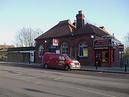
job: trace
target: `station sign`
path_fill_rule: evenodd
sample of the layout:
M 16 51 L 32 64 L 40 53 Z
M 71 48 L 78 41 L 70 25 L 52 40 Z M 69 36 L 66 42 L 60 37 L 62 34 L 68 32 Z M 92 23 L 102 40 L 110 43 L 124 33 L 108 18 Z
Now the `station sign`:
M 124 51 L 124 44 L 123 46 L 122 44 L 118 46 L 119 50 L 120 51 Z
M 94 42 L 94 47 L 96 48 L 109 47 L 110 45 L 110 39 L 96 39 Z
M 54 39 L 52 40 L 53 46 L 58 46 L 59 44 L 59 40 L 58 39 Z

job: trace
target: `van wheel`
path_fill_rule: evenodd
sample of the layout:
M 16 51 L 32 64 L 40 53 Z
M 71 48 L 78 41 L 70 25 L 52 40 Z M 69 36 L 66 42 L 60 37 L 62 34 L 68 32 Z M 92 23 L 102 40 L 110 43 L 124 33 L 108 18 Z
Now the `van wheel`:
M 46 64 L 44 64 L 44 68 L 47 69 L 48 69 L 48 65 Z
M 71 70 L 69 66 L 67 64 L 64 68 L 64 70 L 69 71 Z

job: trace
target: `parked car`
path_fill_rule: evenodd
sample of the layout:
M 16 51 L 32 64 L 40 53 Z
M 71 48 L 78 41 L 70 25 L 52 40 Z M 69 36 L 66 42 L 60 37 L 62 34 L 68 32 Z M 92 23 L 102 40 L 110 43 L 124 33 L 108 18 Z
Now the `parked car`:
M 67 70 L 76 69 L 80 69 L 80 63 L 76 60 L 71 58 L 66 54 L 62 54 L 50 53 L 48 52 L 44 54 L 42 58 L 42 63 L 44 67 L 44 68 L 48 69 L 46 68 L 54 68 Z

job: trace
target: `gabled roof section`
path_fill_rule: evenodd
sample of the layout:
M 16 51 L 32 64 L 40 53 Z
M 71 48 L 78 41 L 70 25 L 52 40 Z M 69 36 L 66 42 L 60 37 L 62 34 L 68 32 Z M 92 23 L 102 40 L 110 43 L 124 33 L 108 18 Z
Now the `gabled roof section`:
M 94 25 L 90 24 L 88 24 L 94 33 L 95 35 L 99 36 L 103 36 L 110 35 L 109 31 L 108 33 L 103 27 L 103 29 Z
M 60 21 L 59 23 L 49 30 L 34 40 L 49 38 L 58 37 L 69 35 L 70 35 L 72 31 L 73 32 L 75 30 L 75 26 L 69 21 L 71 20 L 63 20 L 65 21 Z
M 91 28 L 88 23 L 86 24 L 81 28 L 80 29 L 76 29 L 75 33 L 73 34 L 92 34 L 93 32 Z
M 106 30 L 98 27 L 94 25 L 88 23 L 86 24 L 81 28 L 75 31 L 76 34 L 93 34 L 97 36 L 103 36 L 110 35 Z

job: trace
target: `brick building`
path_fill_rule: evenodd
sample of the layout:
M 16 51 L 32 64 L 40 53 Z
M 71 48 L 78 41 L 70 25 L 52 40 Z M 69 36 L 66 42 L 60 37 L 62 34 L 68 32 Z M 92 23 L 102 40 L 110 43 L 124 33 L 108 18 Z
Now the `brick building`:
M 14 47 L 14 45 L 0 45 L 0 61 L 7 61 L 7 52 L 8 48 Z
M 76 16 L 76 22 L 72 23 L 68 20 L 61 21 L 56 25 L 46 32 L 35 39 L 36 43 L 36 62 L 40 63 L 42 59 L 41 59 L 44 52 L 54 52 L 63 54 L 67 54 L 76 58 L 80 61 L 81 65 L 95 65 L 99 60 L 99 65 L 102 66 L 112 66 L 116 65 L 118 66 L 120 62 L 120 56 L 122 56 L 123 50 L 123 46 L 119 40 L 118 40 L 108 32 L 107 32 L 103 26 L 102 27 L 98 27 L 89 23 L 85 23 L 84 17 L 85 19 L 85 17 L 81 10 L 80 10 Z M 118 47 L 122 47 L 121 49 Z

